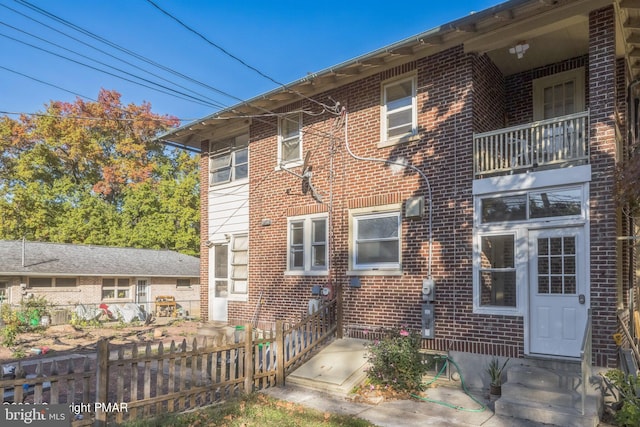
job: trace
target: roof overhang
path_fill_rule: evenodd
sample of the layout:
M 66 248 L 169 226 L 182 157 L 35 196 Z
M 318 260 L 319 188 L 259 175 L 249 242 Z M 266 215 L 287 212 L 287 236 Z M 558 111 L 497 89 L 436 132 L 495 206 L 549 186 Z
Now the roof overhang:
M 624 13 L 630 14 L 631 23 L 624 29 L 640 47 L 640 0 L 512 0 L 467 16 L 318 72 L 309 74 L 298 80 L 246 101 L 207 116 L 159 136 L 160 141 L 198 151 L 202 141 L 221 138 L 241 132 L 251 124 L 251 118 L 270 112 L 305 97 L 311 97 L 317 94 L 355 81 L 407 62 L 437 53 L 457 45 L 464 45 L 466 52 L 487 53 L 505 75 L 553 62 L 554 55 L 561 59 L 588 52 L 588 15 L 591 10 L 617 3 Z M 539 46 L 555 46 L 553 55 L 546 48 L 531 49 L 521 62 L 508 53 L 508 48 L 524 39 Z M 640 48 L 637 66 L 640 71 Z M 554 42 L 558 37 L 562 37 L 562 43 Z M 619 48 L 619 54 L 624 54 L 624 48 Z M 636 25 L 638 33 L 632 32 Z

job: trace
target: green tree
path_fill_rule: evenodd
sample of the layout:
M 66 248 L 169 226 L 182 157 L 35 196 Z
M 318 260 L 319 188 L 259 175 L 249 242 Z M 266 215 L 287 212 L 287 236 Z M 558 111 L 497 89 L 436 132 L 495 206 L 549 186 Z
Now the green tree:
M 199 249 L 199 200 L 197 160 L 186 152 L 166 147 L 153 141 L 154 136 L 178 124 L 177 118 L 152 114 L 150 103 L 122 105 L 120 93 L 101 89 L 97 102 L 88 102 L 78 99 L 72 103 L 51 101 L 43 114 L 23 116 L 16 120 L 0 116 L 0 235 L 0 239 L 19 239 L 23 237 L 43 241 L 173 249 L 189 254 L 197 254 Z

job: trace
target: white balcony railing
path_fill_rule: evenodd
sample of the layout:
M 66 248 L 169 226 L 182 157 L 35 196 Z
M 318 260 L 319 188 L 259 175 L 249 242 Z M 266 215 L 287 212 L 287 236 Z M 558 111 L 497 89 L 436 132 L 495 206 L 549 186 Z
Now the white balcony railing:
M 581 164 L 588 163 L 589 156 L 588 145 L 588 125 L 589 113 L 587 111 L 527 124 L 474 135 L 474 170 L 476 177 L 484 175 L 500 174 L 549 166 L 559 167 L 566 164 Z

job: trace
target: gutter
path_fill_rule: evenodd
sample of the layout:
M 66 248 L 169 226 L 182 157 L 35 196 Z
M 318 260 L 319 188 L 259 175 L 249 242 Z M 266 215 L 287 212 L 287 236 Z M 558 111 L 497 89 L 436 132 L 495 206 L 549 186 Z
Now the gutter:
M 220 115 L 231 112 L 241 107 L 250 105 L 254 102 L 267 98 L 317 78 L 363 62 L 383 53 L 389 53 L 397 49 L 418 43 L 424 43 L 425 39 L 439 35 L 456 31 L 461 26 L 472 24 L 506 10 L 509 10 L 528 3 L 538 3 L 534 0 L 511 0 L 458 19 L 402 40 L 360 56 L 314 73 L 309 74 L 302 78 L 250 99 L 191 122 L 178 128 L 158 136 L 154 140 L 169 143 L 171 136 L 186 130 L 198 123 L 213 119 L 218 119 Z

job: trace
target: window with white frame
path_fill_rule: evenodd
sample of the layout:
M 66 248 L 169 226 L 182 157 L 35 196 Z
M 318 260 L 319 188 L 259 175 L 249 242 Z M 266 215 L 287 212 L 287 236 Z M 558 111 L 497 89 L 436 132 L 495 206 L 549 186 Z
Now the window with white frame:
M 232 236 L 230 248 L 230 260 L 231 272 L 230 276 L 231 282 L 231 294 L 239 294 L 246 295 L 248 291 L 248 235 L 244 234 L 241 234 Z
M 328 237 L 327 216 L 324 214 L 320 216 L 311 216 L 290 218 L 288 222 L 288 253 L 287 270 L 292 273 L 297 272 L 303 273 L 318 274 L 326 273 L 328 266 Z
M 102 299 L 130 299 L 130 294 L 131 290 L 129 278 L 102 278 Z
M 302 160 L 302 139 L 301 135 L 302 119 L 301 114 L 297 113 L 295 114 L 289 114 L 284 116 L 279 119 L 278 148 L 278 166 L 282 165 L 285 166 L 295 163 L 296 164 Z
M 351 214 L 352 231 L 351 266 L 353 270 L 401 269 L 401 216 L 399 211 Z
M 585 89 L 584 84 L 584 67 L 574 69 L 533 80 L 534 116 L 534 120 L 550 119 L 583 111 L 585 107 L 584 96 Z
M 507 314 L 518 315 L 522 314 L 529 277 L 529 261 L 534 254 L 529 254 L 531 246 L 528 241 L 530 230 L 550 227 L 559 228 L 579 226 L 585 222 L 588 189 L 586 185 L 564 187 L 536 188 L 523 191 L 516 191 L 495 195 L 476 196 L 476 222 L 474 232 L 474 312 L 490 314 Z
M 516 307 L 517 303 L 516 292 L 515 238 L 514 234 L 502 234 L 498 235 L 484 235 L 480 237 L 480 265 L 479 270 L 480 292 L 480 306 Z
M 404 137 L 409 137 L 416 134 L 417 130 L 417 112 L 416 89 L 416 77 L 412 77 L 393 81 L 383 85 L 382 102 L 383 102 L 382 123 L 382 136 L 383 141 L 393 141 L 397 140 L 402 141 Z
M 210 185 L 214 186 L 245 179 L 248 177 L 248 142 L 249 138 L 248 134 L 246 134 L 219 141 L 214 141 L 210 142 L 209 151 L 209 163 Z

